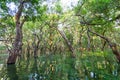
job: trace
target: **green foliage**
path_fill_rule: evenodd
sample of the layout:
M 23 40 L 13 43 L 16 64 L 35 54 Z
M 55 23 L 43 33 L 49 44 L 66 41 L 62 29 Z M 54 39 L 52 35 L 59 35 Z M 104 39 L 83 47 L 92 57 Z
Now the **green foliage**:
M 83 20 L 84 21 L 85 19 L 86 22 L 90 23 L 101 24 L 108 23 L 110 18 L 113 19 L 115 18 L 115 13 L 119 10 L 116 10 L 116 6 L 117 8 L 116 4 L 114 4 L 112 0 L 90 0 L 86 1 L 83 1 L 79 3 L 78 4 L 75 9 L 75 11 L 76 15 L 80 16 L 80 14 L 83 18 L 84 16 L 84 20 L 82 18 L 81 22 Z
M 99 34 L 106 36 L 106 37 L 111 39 L 111 41 L 115 42 L 119 45 L 120 41 L 118 40 L 120 39 L 119 35 L 120 30 L 119 28 L 115 28 L 116 24 L 119 26 L 116 22 L 116 18 L 119 14 L 119 7 L 120 1 L 118 0 L 80 0 L 79 2 L 74 9 L 75 11 L 71 10 L 64 12 L 61 5 L 60 4 L 59 0 L 55 3 L 54 9 L 52 13 L 49 13 L 48 8 L 50 6 L 44 5 L 42 5 L 43 0 L 27 0 L 25 1 L 29 1 L 25 3 L 20 22 L 22 22 L 22 20 L 26 15 L 26 20 L 22 28 L 23 38 L 22 43 L 23 41 L 23 49 L 20 61 L 18 58 L 18 62 L 13 67 L 9 67 L 10 69 L 15 70 L 14 73 L 7 71 L 6 67 L 3 67 L 4 69 L 0 71 L 0 79 L 4 78 L 8 77 L 8 78 L 12 77 L 14 79 L 12 75 L 14 75 L 21 80 L 28 80 L 31 76 L 35 78 L 35 74 L 40 75 L 36 77 L 39 80 L 40 80 L 40 77 L 44 80 L 78 80 L 82 79 L 83 80 L 85 79 L 96 80 L 96 79 L 103 80 L 115 79 L 120 77 L 118 74 L 119 73 L 119 65 L 116 60 L 115 56 L 113 55 L 111 50 L 109 48 L 108 44 L 105 45 L 105 47 L 103 43 L 105 41 L 99 37 L 98 38 L 95 34 L 89 33 L 90 37 L 90 48 L 91 48 L 88 52 L 88 37 L 87 32 L 88 28 L 89 28 Z M 3 11 L 0 15 L 3 15 L 0 19 L 0 37 L 4 38 L 9 40 L 7 45 L 11 44 L 10 46 L 14 43 L 15 35 L 15 25 L 14 16 L 7 14 L 2 14 L 4 13 L 8 13 L 8 8 L 6 7 L 6 3 L 9 3 L 15 1 L 16 5 L 20 3 L 19 2 L 15 0 L 3 0 L 0 4 L 0 9 L 4 10 Z M 71 58 L 70 55 L 69 47 L 66 43 L 64 39 L 60 34 L 58 30 L 58 25 L 61 25 L 60 29 L 65 32 L 65 35 L 73 48 L 74 48 L 74 53 L 76 53 L 76 58 Z M 34 55 L 36 46 L 34 45 L 37 45 L 38 51 L 37 53 L 38 57 L 37 59 L 34 59 L 33 56 Z M 0 53 L 4 53 L 2 51 L 6 49 L 6 47 L 0 46 Z M 5 58 L 4 54 L 0 54 L 0 60 Z M 100 48 L 104 47 L 104 51 Z M 29 57 L 24 56 L 29 54 Z M 2 63 L 5 61 L 1 61 L 0 63 Z M 120 47 L 118 45 L 118 50 Z M 9 74 L 12 73 L 11 75 Z
M 55 11 L 59 14 L 61 14 L 63 9 L 62 8 L 60 4 L 61 3 L 56 3 Z
M 89 7 L 90 11 L 94 12 L 95 13 L 104 13 L 108 12 L 109 8 L 109 7 L 111 0 L 94 0 L 89 2 L 91 3 L 89 5 L 92 7 Z M 96 6 L 96 4 L 97 4 L 97 5 Z
M 2 0 L 0 6 L 0 8 L 4 10 L 4 11 L 9 9 L 7 7 L 6 4 L 6 0 Z
M 4 46 L 0 46 L 0 50 L 5 50 L 7 48 Z
M 41 0 L 30 0 L 30 2 L 34 5 L 38 4 L 40 1 Z

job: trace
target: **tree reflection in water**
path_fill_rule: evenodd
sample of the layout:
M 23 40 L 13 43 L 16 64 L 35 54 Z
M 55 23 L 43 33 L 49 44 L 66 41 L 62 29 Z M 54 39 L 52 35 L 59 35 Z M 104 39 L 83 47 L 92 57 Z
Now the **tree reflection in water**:
M 14 65 L 7 65 L 7 75 L 9 80 L 18 80 L 18 77 L 16 69 L 16 65 L 12 64 Z
M 120 65 L 117 63 L 110 61 L 112 62 L 109 62 L 105 60 L 102 61 L 102 57 L 97 57 L 98 62 L 97 60 L 95 63 L 95 56 L 94 58 L 89 56 L 89 58 L 83 58 L 80 60 L 79 58 L 75 59 L 68 56 L 63 57 L 63 55 L 41 55 L 40 57 L 36 58 L 29 58 L 25 59 L 23 58 L 19 61 L 20 62 L 15 64 L 17 65 L 2 65 L 2 67 L 0 71 L 0 80 L 119 80 L 120 76 Z M 91 57 L 93 61 L 89 61 L 91 60 Z
M 29 80 L 40 80 L 39 77 L 40 79 L 39 74 L 37 64 L 37 58 L 34 58 L 34 62 L 30 72 L 32 73 L 29 75 Z

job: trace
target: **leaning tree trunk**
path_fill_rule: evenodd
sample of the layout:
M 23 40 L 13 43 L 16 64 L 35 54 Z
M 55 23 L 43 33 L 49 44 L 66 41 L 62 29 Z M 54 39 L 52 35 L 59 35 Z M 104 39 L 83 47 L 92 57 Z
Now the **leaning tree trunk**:
M 118 51 L 116 43 L 113 43 L 106 37 L 97 33 L 90 30 L 88 31 L 98 36 L 106 41 L 110 47 L 113 53 L 116 57 L 118 61 L 119 63 L 120 61 L 120 52 Z
M 74 52 L 74 50 L 70 42 L 67 38 L 65 34 L 62 30 L 57 29 L 60 34 L 65 41 L 68 47 L 72 54 L 71 53 L 71 57 L 75 58 L 76 56 Z
M 23 38 L 22 31 L 22 27 L 25 21 L 25 19 L 22 20 L 24 21 L 20 21 L 20 18 L 22 13 L 24 1 L 22 2 L 21 2 L 18 8 L 18 11 L 15 16 L 16 25 L 15 29 L 16 27 L 16 33 L 15 40 L 13 46 L 13 48 L 10 53 L 7 61 L 7 64 L 15 64 L 18 54 L 19 56 L 22 50 L 22 36 Z

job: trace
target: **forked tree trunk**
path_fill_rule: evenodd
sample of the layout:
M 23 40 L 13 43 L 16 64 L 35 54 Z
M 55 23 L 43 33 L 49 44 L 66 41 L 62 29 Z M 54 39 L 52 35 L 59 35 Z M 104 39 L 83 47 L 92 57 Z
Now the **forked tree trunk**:
M 97 33 L 90 30 L 88 31 L 98 36 L 106 41 L 110 47 L 113 53 L 116 57 L 118 61 L 119 63 L 120 61 L 120 52 L 118 51 L 116 43 L 113 43 L 106 37 Z
M 19 56 L 22 51 L 22 37 L 23 39 L 22 31 L 22 27 L 25 21 L 25 19 L 22 20 L 24 21 L 20 21 L 20 19 L 23 7 L 24 2 L 21 2 L 18 8 L 18 11 L 15 16 L 16 24 L 16 33 L 15 40 L 13 46 L 13 48 L 10 53 L 7 61 L 7 64 L 15 64 L 18 54 Z

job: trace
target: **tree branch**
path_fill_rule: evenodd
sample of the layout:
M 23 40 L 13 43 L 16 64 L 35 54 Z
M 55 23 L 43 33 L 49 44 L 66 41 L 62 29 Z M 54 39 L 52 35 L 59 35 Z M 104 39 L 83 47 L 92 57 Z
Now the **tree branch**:
M 101 23 L 92 23 L 85 20 L 84 16 L 80 15 L 79 16 L 83 19 L 83 23 L 81 20 L 80 24 L 87 25 L 104 25 L 110 22 L 112 22 L 118 19 L 120 19 L 120 14 L 114 18 L 110 20 L 106 20 L 105 22 Z
M 19 6 L 18 7 L 18 11 L 15 16 L 16 23 L 20 23 L 19 22 L 22 12 L 24 4 L 24 1 L 21 1 Z
M 89 29 L 88 30 L 88 31 L 100 37 L 105 40 L 106 40 L 109 44 L 110 40 L 104 36 L 101 35 L 97 33 L 92 31 Z

